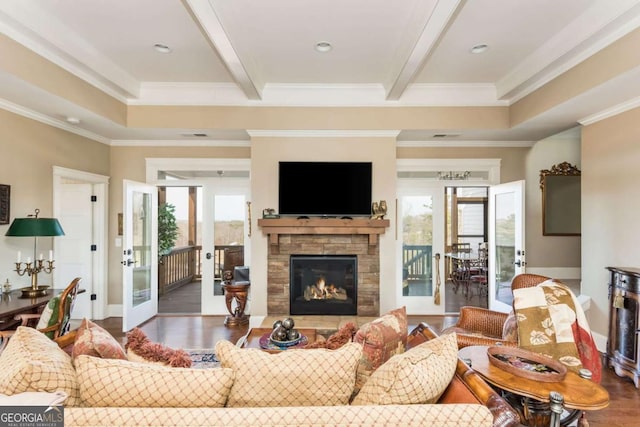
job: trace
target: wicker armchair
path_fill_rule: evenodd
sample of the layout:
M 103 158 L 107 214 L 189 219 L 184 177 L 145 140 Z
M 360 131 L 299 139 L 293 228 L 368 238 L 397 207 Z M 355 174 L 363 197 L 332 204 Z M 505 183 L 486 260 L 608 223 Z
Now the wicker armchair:
M 457 336 L 458 347 L 461 348 L 474 345 L 486 345 L 490 346 L 499 343 L 506 346 L 514 347 L 518 347 L 518 342 L 513 340 L 507 340 L 503 339 L 503 333 L 504 325 L 508 317 L 507 313 L 499 312 L 483 308 L 470 306 L 465 306 L 460 309 L 459 319 L 456 324 L 444 330 L 443 333 L 456 332 Z M 533 274 L 521 274 L 514 277 L 511 284 L 511 290 L 535 286 L 549 279 L 549 277 Z

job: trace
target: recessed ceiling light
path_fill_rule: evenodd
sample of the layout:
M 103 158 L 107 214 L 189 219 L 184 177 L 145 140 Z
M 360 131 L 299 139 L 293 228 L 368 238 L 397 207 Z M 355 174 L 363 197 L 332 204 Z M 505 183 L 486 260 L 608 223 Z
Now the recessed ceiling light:
M 80 123 L 80 119 L 76 117 L 74 117 L 68 116 L 67 118 L 66 116 L 66 121 L 71 124 L 76 124 L 76 125 Z
M 171 53 L 171 48 L 166 45 L 160 43 L 156 43 L 154 46 L 154 48 L 157 52 L 164 53 Z
M 474 46 L 470 49 L 471 54 L 472 53 L 477 54 L 485 52 L 488 48 L 488 45 L 484 44 L 479 44 Z
M 330 52 L 328 51 L 332 50 L 332 46 L 330 42 L 325 41 L 321 41 L 316 43 L 315 48 L 316 51 L 323 53 Z

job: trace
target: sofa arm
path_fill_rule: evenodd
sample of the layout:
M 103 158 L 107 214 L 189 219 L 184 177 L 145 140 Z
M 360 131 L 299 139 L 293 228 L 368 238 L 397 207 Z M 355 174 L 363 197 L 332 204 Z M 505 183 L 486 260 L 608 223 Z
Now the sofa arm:
M 462 360 L 458 358 L 456 369 L 456 373 L 449 387 L 441 397 L 438 403 L 447 403 L 470 402 L 469 397 L 470 395 L 479 403 L 487 407 L 493 415 L 493 427 L 506 427 L 521 426 L 520 417 L 517 411 L 474 371 L 465 364 Z M 428 324 L 422 322 L 412 330 L 408 336 L 407 343 L 408 348 L 415 347 L 421 343 L 435 338 L 438 336 Z M 456 383 L 458 382 L 462 383 L 463 387 Z

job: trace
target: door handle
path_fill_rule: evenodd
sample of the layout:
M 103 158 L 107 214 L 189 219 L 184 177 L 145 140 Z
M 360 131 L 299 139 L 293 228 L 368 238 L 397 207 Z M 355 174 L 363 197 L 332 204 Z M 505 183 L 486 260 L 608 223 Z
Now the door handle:
M 526 262 L 518 260 L 514 262 L 514 265 L 519 266 L 517 267 L 524 266 L 526 265 Z
M 210 259 L 212 258 L 212 254 L 209 252 L 207 252 L 205 256 L 207 258 L 205 259 Z
M 132 264 L 136 264 L 134 263 L 136 262 L 131 259 L 127 259 L 126 261 L 122 261 L 121 264 L 123 264 L 125 266 L 131 266 Z

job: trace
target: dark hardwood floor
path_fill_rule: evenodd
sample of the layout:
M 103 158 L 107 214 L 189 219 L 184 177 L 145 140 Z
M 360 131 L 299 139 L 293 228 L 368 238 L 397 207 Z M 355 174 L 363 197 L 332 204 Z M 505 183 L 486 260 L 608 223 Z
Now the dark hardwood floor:
M 174 315 L 159 315 L 144 323 L 141 328 L 151 340 L 176 348 L 193 349 L 212 349 L 218 340 L 224 339 L 234 342 L 247 332 L 247 327 L 241 327 L 229 328 L 224 326 L 224 316 Z M 610 427 L 635 426 L 640 425 L 640 390 L 636 389 L 630 379 L 620 378 L 610 369 L 605 369 L 601 384 L 608 390 L 610 397 L 610 404 L 608 408 L 598 411 L 590 412 L 587 417 L 591 427 L 604 426 Z M 426 322 L 439 332 L 456 321 L 456 316 L 409 316 L 409 322 L 410 328 L 421 322 Z M 122 331 L 122 318 L 109 318 L 101 321 L 94 321 L 106 329 L 123 344 L 127 339 Z

